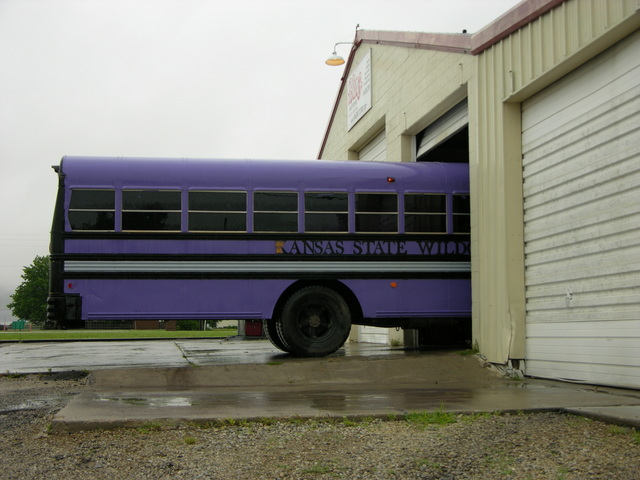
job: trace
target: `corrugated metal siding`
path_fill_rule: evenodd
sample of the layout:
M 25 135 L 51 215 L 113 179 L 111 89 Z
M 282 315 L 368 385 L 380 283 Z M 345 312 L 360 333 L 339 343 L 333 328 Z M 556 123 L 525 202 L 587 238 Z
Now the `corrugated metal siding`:
M 526 291 L 527 307 L 527 374 L 538 376 L 627 387 L 640 387 L 640 197 L 640 48 L 640 33 L 637 33 L 523 104 L 523 127 Z
M 524 253 L 522 245 L 522 191 L 520 102 L 532 96 L 616 42 L 635 28 L 638 21 L 638 0 L 570 0 L 538 18 L 477 56 L 477 75 L 469 84 L 470 137 L 478 140 L 471 148 L 470 166 L 472 205 L 472 259 L 473 323 L 474 339 L 490 361 L 504 363 L 510 358 L 524 358 L 525 335 L 524 292 Z
M 573 0 L 564 3 L 518 30 L 505 40 L 503 54 L 506 67 L 502 73 L 505 83 L 503 98 L 531 85 L 535 80 L 543 78 L 564 62 L 577 64 L 582 58 L 570 59 L 575 55 L 634 14 L 640 7 L 637 0 Z

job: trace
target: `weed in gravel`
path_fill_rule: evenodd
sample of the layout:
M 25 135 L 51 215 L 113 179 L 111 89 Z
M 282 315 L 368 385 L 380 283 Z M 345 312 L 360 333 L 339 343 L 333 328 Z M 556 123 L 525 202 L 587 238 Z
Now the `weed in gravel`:
M 609 429 L 611 433 L 616 434 L 625 434 L 629 432 L 629 429 L 625 427 L 617 425 L 610 425 Z
M 294 425 L 300 425 L 306 422 L 307 421 L 303 418 L 298 416 L 296 417 L 292 417 L 287 421 L 290 423 Z
M 190 436 L 186 436 L 184 439 L 184 443 L 187 445 L 193 445 L 197 443 L 197 439 L 194 437 Z
M 318 475 L 333 473 L 333 467 L 324 463 L 316 463 L 310 467 L 303 469 L 301 473 L 306 474 L 320 474 Z
M 626 427 L 617 425 L 610 425 L 609 430 L 612 434 L 619 435 L 630 435 L 632 443 L 636 445 L 640 445 L 640 432 L 633 428 Z
M 514 458 L 510 455 L 500 450 L 491 451 L 487 450 L 485 457 L 483 461 L 483 465 L 489 468 L 494 469 L 498 471 L 504 476 L 509 476 L 514 473 L 510 466 L 514 463 Z
M 162 430 L 162 424 L 158 422 L 149 422 L 137 427 L 138 428 L 136 430 L 140 433 L 144 434 L 148 434 L 152 432 L 157 432 Z
M 490 418 L 494 416 L 498 416 L 500 413 L 492 412 L 479 412 L 477 413 L 461 415 L 459 418 L 463 423 L 470 424 L 483 419 Z
M 279 423 L 279 419 L 274 417 L 262 417 L 258 419 L 256 423 L 267 426 L 272 425 Z
M 441 425 L 456 423 L 457 419 L 455 413 L 445 412 L 442 407 L 438 410 L 434 411 L 425 411 L 413 412 L 405 415 L 405 420 L 410 423 L 421 426 L 432 425 L 434 424 Z
M 357 420 L 353 420 L 346 417 L 343 417 L 342 424 L 346 427 L 353 427 L 358 425 L 358 421 Z
M 424 466 L 431 469 L 441 472 L 443 469 L 442 465 L 440 463 L 427 459 L 418 459 L 420 460 L 416 460 L 416 465 L 419 466 Z

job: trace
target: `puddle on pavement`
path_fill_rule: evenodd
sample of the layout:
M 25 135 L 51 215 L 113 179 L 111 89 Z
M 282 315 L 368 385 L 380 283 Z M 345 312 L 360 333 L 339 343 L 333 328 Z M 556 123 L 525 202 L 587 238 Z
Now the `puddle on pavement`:
M 376 410 L 403 411 L 420 410 L 466 404 L 484 394 L 475 389 L 395 389 L 388 391 L 374 391 L 338 392 L 334 391 L 314 392 L 286 391 L 276 392 L 211 392 L 188 395 L 181 394 L 143 395 L 137 393 L 129 395 L 98 395 L 96 400 L 100 402 L 114 402 L 132 407 L 181 408 L 197 407 L 207 409 L 214 409 L 222 407 L 255 408 L 280 408 L 284 405 L 303 407 L 309 407 L 315 410 L 339 414 L 350 411 L 367 411 Z
M 98 396 L 97 401 L 103 402 L 117 402 L 132 406 L 155 407 L 191 407 L 195 405 L 191 398 L 184 397 L 128 397 L 124 396 L 118 397 L 108 397 Z

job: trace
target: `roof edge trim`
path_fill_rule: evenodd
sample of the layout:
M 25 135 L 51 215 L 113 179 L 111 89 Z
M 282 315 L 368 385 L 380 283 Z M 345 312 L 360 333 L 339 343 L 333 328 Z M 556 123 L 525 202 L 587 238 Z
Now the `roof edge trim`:
M 408 48 L 413 48 L 435 50 L 460 53 L 470 53 L 472 46 L 470 34 L 412 32 L 386 31 L 362 30 L 358 30 L 356 36 L 356 41 L 361 43 L 397 46 Z
M 566 1 L 567 0 L 526 0 L 519 3 L 489 24 L 471 36 L 471 41 L 472 45 L 471 52 L 473 55 L 477 55 L 532 21 Z

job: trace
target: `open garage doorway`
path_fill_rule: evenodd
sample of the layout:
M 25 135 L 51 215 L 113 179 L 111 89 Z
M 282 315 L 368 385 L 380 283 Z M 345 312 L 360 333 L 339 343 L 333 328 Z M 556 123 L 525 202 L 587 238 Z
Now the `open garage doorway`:
M 422 131 L 416 137 L 416 161 L 420 162 L 463 163 L 469 164 L 469 143 L 468 110 L 467 99 L 459 103 Z M 405 338 L 405 344 L 428 347 L 443 348 L 470 348 L 472 339 L 471 317 L 434 319 L 423 320 L 419 329 L 407 330 L 405 336 L 413 336 L 413 338 Z

